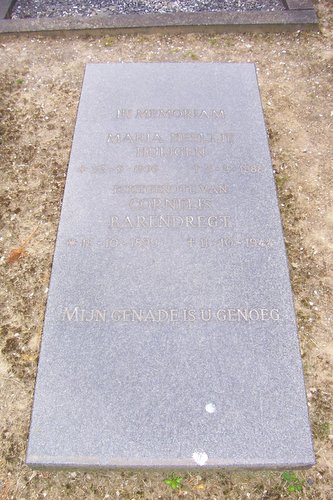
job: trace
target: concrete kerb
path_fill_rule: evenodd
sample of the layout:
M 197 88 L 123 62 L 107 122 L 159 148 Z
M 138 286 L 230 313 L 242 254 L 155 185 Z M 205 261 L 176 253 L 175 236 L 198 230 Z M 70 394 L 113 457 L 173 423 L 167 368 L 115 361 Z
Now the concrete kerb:
M 296 10 L 309 10 L 314 9 L 313 5 L 312 0 L 282 0 L 282 1 L 287 9 Z
M 16 0 L 0 0 L 0 19 L 5 19 L 10 17 L 11 12 Z
M 291 10 L 268 12 L 266 11 L 178 13 L 135 15 L 123 15 L 84 17 L 8 19 L 0 19 L 0 33 L 21 33 L 30 32 L 47 33 L 69 31 L 84 31 L 88 32 L 97 30 L 101 31 L 108 30 L 115 34 L 130 33 L 173 33 L 210 32 L 214 33 L 233 32 L 281 32 L 302 30 L 303 31 L 310 31 L 318 29 L 318 20 L 314 9 L 295 9 Z

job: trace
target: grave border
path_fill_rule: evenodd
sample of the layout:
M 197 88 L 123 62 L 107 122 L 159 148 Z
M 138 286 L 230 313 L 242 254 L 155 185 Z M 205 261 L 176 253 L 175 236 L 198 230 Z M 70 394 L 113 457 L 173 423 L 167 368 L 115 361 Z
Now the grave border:
M 281 11 L 214 12 L 147 14 L 134 14 L 86 17 L 47 18 L 7 19 L 15 2 L 11 0 L 0 0 L 0 34 L 19 33 L 42 33 L 46 34 L 66 31 L 81 32 L 93 32 L 100 31 L 104 33 L 107 31 L 113 34 L 140 33 L 189 33 L 198 32 L 207 33 L 250 32 L 272 32 L 309 31 L 318 30 L 318 19 L 311 0 L 283 0 L 287 10 Z

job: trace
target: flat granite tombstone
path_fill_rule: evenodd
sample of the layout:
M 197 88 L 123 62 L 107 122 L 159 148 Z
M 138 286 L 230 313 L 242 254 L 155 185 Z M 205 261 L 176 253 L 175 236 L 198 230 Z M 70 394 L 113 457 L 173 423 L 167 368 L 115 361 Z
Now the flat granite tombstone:
M 313 465 L 314 458 L 291 288 L 276 193 L 254 64 L 134 63 L 125 64 L 91 64 L 87 66 L 77 118 L 52 271 L 37 378 L 26 463 L 36 467 L 167 467 L 197 467 L 286 468 Z

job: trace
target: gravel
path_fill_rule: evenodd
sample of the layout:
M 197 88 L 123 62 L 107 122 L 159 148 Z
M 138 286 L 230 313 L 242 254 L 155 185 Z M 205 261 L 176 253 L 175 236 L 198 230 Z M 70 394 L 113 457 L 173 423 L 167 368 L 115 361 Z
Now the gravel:
M 80 1 L 62 0 L 18 0 L 15 5 L 12 11 L 12 18 L 26 18 L 80 16 L 84 16 L 89 17 L 97 15 L 124 14 L 170 13 L 174 12 L 235 11 L 265 10 L 266 11 L 285 10 L 282 0 L 170 0 L 84 0 Z

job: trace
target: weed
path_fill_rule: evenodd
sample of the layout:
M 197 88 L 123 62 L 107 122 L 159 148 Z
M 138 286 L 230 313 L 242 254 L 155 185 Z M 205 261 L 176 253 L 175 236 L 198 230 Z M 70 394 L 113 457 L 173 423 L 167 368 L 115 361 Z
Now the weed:
M 310 399 L 312 407 L 313 418 L 312 421 L 312 426 L 313 434 L 315 439 L 327 440 L 330 434 L 330 426 L 329 422 L 330 418 L 330 414 L 332 406 L 332 397 L 330 393 L 322 390 L 318 388 L 310 389 L 311 396 Z
M 103 43 L 105 47 L 109 47 L 113 46 L 115 40 L 113 36 L 107 36 L 103 38 Z
M 330 423 L 326 421 L 320 421 L 320 416 L 318 419 L 318 417 L 313 420 L 312 426 L 313 428 L 313 434 L 316 439 L 326 440 L 329 438 L 330 432 Z
M 209 42 L 212 47 L 216 45 L 218 42 L 218 40 L 216 36 L 214 35 L 213 35 L 209 37 Z
M 304 480 L 300 480 L 293 471 L 286 471 L 281 474 L 281 478 L 284 480 L 287 485 L 287 490 L 289 493 L 298 492 L 302 492 L 303 488 Z
M 192 59 L 193 60 L 199 60 L 199 56 L 193 52 L 192 51 L 188 51 L 184 53 L 184 56 Z
M 10 482 L 8 478 L 4 483 L 0 482 L 0 500 L 5 500 L 9 498 L 10 486 Z
M 279 174 L 275 176 L 276 186 L 277 184 L 278 189 L 283 189 L 288 181 L 289 179 L 289 177 L 285 174 Z
M 150 38 L 146 35 L 138 34 L 135 36 L 135 40 L 139 43 L 143 43 L 142 44 L 148 41 L 149 39 Z
M 172 488 L 174 490 L 175 490 L 181 487 L 183 479 L 183 478 L 179 476 L 172 476 L 168 479 L 165 479 L 164 482 L 166 484 Z
M 322 422 L 320 426 L 320 435 L 323 439 L 328 437 L 330 434 L 330 423 L 328 422 Z
M 20 78 L 16 80 L 16 82 L 18 85 L 22 85 L 24 82 L 24 80 Z
M 181 50 L 181 49 L 176 47 L 172 47 L 169 51 L 171 53 L 175 54 L 180 52 Z
M 10 264 L 14 263 L 22 257 L 26 255 L 26 247 L 32 238 L 34 234 L 37 230 L 38 226 L 37 226 L 24 242 L 16 248 L 12 249 L 8 257 L 7 258 L 7 263 Z

